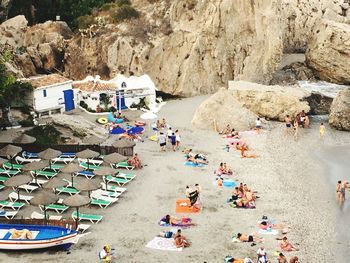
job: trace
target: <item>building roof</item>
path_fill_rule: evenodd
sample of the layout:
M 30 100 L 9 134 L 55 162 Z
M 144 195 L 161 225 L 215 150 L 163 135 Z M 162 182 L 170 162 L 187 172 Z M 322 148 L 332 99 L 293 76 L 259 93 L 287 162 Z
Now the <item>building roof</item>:
M 51 85 L 63 83 L 71 81 L 71 80 L 65 77 L 58 74 L 48 74 L 50 75 L 45 75 L 41 76 L 33 77 L 26 79 L 25 79 L 21 81 L 28 82 L 35 88 L 37 88 L 51 86 Z
M 73 88 L 78 89 L 82 91 L 92 92 L 97 91 L 114 91 L 118 88 L 117 87 L 115 83 L 110 83 L 98 81 L 86 81 L 82 82 L 77 82 L 73 83 Z

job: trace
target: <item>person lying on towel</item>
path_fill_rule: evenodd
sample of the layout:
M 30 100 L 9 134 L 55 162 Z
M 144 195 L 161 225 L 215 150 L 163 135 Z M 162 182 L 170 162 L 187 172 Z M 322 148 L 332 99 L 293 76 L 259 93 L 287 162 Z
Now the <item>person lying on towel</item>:
M 15 229 L 11 229 L 8 231 L 12 234 L 10 238 L 11 239 L 33 239 L 32 234 L 28 229 L 19 230 Z
M 160 225 L 173 226 L 189 226 L 194 225 L 196 224 L 192 223 L 192 219 L 184 217 L 181 219 L 179 219 L 175 217 L 170 215 L 167 215 L 160 220 Z
M 264 241 L 264 239 L 258 237 L 254 234 L 248 235 L 240 233 L 237 233 L 237 237 L 236 235 L 237 240 L 241 241 L 242 242 L 258 242 L 260 243 Z
M 192 149 L 188 149 L 184 150 L 184 152 L 186 155 L 186 157 L 187 161 L 194 162 L 192 163 L 199 164 L 208 164 L 208 162 L 205 155 L 203 154 L 196 154 L 192 152 Z

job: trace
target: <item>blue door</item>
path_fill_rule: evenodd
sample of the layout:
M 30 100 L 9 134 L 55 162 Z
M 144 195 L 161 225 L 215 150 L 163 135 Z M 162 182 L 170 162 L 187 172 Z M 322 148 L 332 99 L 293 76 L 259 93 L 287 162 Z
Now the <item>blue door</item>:
M 122 90 L 116 93 L 116 96 L 117 94 L 116 101 L 117 109 L 119 110 L 123 110 L 127 108 L 125 104 L 124 90 Z
M 66 90 L 62 91 L 64 92 L 65 111 L 70 111 L 74 109 L 75 108 L 74 101 L 74 93 L 72 89 L 68 89 L 70 90 Z

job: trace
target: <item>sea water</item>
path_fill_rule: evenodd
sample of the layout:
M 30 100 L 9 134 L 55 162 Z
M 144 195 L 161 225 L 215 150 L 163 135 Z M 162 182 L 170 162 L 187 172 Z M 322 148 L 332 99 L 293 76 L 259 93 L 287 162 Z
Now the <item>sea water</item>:
M 349 86 L 344 85 L 340 85 L 323 81 L 312 82 L 306 81 L 298 81 L 298 85 L 302 88 L 310 92 L 318 92 L 326 96 L 333 98 L 335 98 L 338 92 L 345 89 L 349 88 Z

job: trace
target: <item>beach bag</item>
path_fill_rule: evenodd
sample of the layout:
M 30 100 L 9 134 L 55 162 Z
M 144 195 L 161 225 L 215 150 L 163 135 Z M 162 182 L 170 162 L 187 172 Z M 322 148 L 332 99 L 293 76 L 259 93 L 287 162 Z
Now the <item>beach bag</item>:
M 167 231 L 166 233 L 165 231 L 164 237 L 167 238 L 171 238 L 173 236 L 173 232 L 169 231 Z

